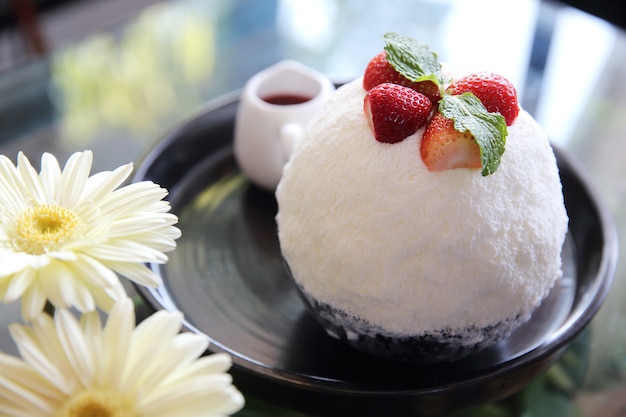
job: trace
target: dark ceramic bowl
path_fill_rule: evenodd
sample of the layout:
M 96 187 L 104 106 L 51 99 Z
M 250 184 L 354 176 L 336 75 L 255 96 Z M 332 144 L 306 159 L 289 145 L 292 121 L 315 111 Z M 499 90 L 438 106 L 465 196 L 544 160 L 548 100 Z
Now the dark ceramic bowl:
M 239 96 L 234 93 L 209 103 L 170 132 L 139 164 L 135 180 L 152 180 L 169 189 L 173 212 L 178 215 L 183 235 L 166 265 L 152 265 L 153 270 L 163 278 L 163 285 L 156 289 L 136 288 L 153 309 L 179 310 L 185 313 L 185 330 L 206 334 L 211 338 L 210 352 L 226 352 L 232 356 L 234 384 L 246 395 L 252 395 L 285 407 L 327 417 L 353 415 L 367 416 L 400 415 L 440 416 L 502 398 L 520 389 L 549 368 L 590 322 L 603 302 L 612 281 L 617 257 L 616 231 L 609 213 L 579 166 L 562 149 L 555 149 L 562 178 L 565 200 L 570 220 L 568 239 L 572 246 L 563 253 L 567 279 L 550 294 L 552 301 L 543 304 L 530 320 L 509 336 L 492 346 L 453 362 L 434 364 L 405 364 L 374 357 L 360 352 L 328 336 L 305 307 L 283 265 L 275 225 L 276 203 L 273 195 L 250 184 L 237 168 L 232 151 L 233 124 Z

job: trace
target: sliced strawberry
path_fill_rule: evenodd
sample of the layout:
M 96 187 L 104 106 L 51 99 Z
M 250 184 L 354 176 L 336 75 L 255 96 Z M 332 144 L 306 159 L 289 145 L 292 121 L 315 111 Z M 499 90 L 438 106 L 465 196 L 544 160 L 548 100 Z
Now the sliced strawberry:
M 432 103 L 426 96 L 411 89 L 397 84 L 387 83 L 382 83 L 370 89 L 364 99 L 364 108 L 368 121 L 376 140 L 387 143 L 396 143 L 415 133 L 420 128 L 426 125 L 432 109 Z
M 440 113 L 436 113 L 431 120 L 428 125 L 423 136 L 420 148 L 420 152 L 422 159 L 430 171 L 440 171 L 457 168 L 481 168 L 481 159 L 479 147 L 474 137 L 469 131 L 463 132 L 457 131 L 454 127 L 454 122 L 444 116 Z
M 516 118 L 519 112 L 519 107 L 516 90 L 512 83 L 500 75 L 488 72 L 480 72 L 468 75 L 452 83 L 446 90 L 447 94 L 458 95 L 467 92 L 473 93 L 483 104 L 489 112 L 498 112 L 505 118 L 507 126 L 510 126 Z
M 415 82 L 410 80 L 398 72 L 387 60 L 387 51 L 382 51 L 369 62 L 365 70 L 363 78 L 363 88 L 368 91 L 375 86 L 384 83 L 391 83 L 401 85 L 410 88 L 427 96 L 435 106 L 441 97 L 440 91 L 437 85 L 431 81 L 427 81 Z

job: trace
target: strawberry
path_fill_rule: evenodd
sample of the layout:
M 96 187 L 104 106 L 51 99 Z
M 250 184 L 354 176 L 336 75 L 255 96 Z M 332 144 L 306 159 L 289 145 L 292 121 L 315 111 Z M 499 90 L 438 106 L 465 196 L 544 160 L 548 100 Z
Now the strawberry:
M 516 118 L 519 112 L 519 107 L 516 90 L 512 83 L 500 75 L 488 72 L 480 72 L 468 75 L 452 83 L 446 90 L 447 94 L 458 95 L 467 92 L 473 93 L 483 104 L 489 112 L 498 112 L 505 118 L 507 126 L 510 126 Z
M 426 125 L 432 109 L 432 103 L 426 96 L 411 89 L 397 84 L 387 83 L 382 83 L 370 89 L 364 99 L 364 108 L 368 121 L 376 140 L 386 143 L 396 143 L 415 133 L 418 129 Z
M 391 83 L 401 85 L 412 89 L 427 96 L 435 106 L 441 97 L 440 91 L 437 85 L 431 81 L 426 81 L 416 82 L 412 81 L 401 74 L 387 61 L 387 51 L 382 51 L 369 62 L 365 70 L 363 78 L 363 86 L 366 91 L 377 85 L 384 83 Z
M 481 159 L 480 150 L 475 138 L 469 131 L 460 132 L 455 129 L 453 120 L 447 118 L 440 113 L 436 113 L 431 120 L 424 133 L 420 147 L 420 152 L 422 159 L 430 171 L 440 171 L 457 168 L 481 168 Z

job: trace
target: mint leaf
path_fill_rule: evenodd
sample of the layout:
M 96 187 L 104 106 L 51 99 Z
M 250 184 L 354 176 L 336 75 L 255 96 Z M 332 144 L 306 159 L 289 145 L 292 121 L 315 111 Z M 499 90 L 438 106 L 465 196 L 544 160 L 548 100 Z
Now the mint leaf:
M 382 37 L 386 44 L 384 48 L 387 53 L 387 60 L 397 71 L 405 77 L 414 82 L 429 81 L 434 81 L 441 90 L 444 83 L 440 62 L 438 62 L 436 53 L 432 52 L 427 45 L 421 43 L 409 37 L 405 37 L 393 32 L 388 32 Z
M 460 95 L 445 94 L 439 104 L 439 111 L 446 117 L 453 120 L 455 129 L 461 132 L 468 131 L 475 137 L 480 149 L 482 169 L 482 175 L 486 176 L 495 172 L 501 161 L 501 157 L 504 152 L 506 139 L 508 133 L 505 118 L 498 113 L 489 113 L 482 103 L 474 94 L 467 92 Z

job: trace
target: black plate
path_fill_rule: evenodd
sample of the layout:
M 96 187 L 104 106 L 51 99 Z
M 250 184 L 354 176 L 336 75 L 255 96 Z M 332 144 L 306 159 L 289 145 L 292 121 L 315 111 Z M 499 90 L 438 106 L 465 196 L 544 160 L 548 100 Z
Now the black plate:
M 154 309 L 180 310 L 185 314 L 187 330 L 204 333 L 211 338 L 210 352 L 228 352 L 235 362 L 231 371 L 235 383 L 242 391 L 290 408 L 326 416 L 367 415 L 440 415 L 504 397 L 520 389 L 556 361 L 566 346 L 590 321 L 604 300 L 612 280 L 617 256 L 617 238 L 612 219 L 576 163 L 561 149 L 555 147 L 571 226 L 563 252 L 564 276 L 529 322 L 507 339 L 493 347 L 456 362 L 432 365 L 400 364 L 362 354 L 329 337 L 306 310 L 283 268 L 275 226 L 276 203 L 273 194 L 251 185 L 239 171 L 232 154 L 232 136 L 238 96 L 235 92 L 210 103 L 168 135 L 142 161 L 134 180 L 151 180 L 169 189 L 173 212 L 177 214 L 183 235 L 166 265 L 152 265 L 165 283 L 158 289 L 137 288 Z

